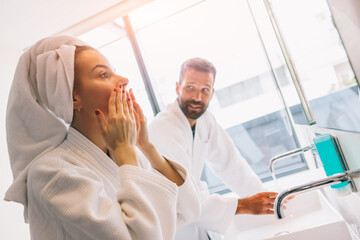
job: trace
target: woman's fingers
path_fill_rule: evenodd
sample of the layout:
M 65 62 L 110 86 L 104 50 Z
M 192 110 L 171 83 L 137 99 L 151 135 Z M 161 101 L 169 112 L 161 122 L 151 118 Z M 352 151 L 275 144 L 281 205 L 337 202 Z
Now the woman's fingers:
M 116 105 L 117 113 L 119 114 L 123 114 L 124 109 L 123 106 L 123 92 L 124 90 L 120 87 L 121 88 L 117 88 L 117 92 Z
M 135 120 L 134 113 L 133 101 L 132 100 L 130 97 L 130 94 L 128 93 L 126 93 L 127 97 L 127 101 L 128 105 L 129 115 L 130 119 L 134 121 Z
M 117 97 L 118 93 L 117 95 L 118 90 L 115 87 L 112 92 L 109 99 L 108 106 L 109 116 L 115 115 L 117 111 L 116 106 Z
M 106 117 L 99 109 L 95 110 L 96 117 L 99 125 L 99 129 L 101 132 L 107 148 L 113 151 L 119 150 L 125 148 L 131 148 L 135 147 L 137 134 L 134 118 L 134 116 L 130 116 L 129 110 L 131 113 L 133 110 L 132 103 L 127 101 L 128 96 L 122 87 L 118 87 L 113 90 L 110 94 L 108 102 L 108 113 Z
M 139 117 L 139 106 L 136 101 L 132 88 L 130 88 L 129 91 L 130 97 L 132 101 L 131 100 L 133 107 L 133 108 L 137 118 Z
M 136 101 L 136 98 L 135 97 L 132 89 L 130 89 L 129 92 L 132 100 L 134 111 L 135 111 L 137 120 L 143 120 L 144 122 L 145 118 L 145 117 L 142 110 L 140 106 Z
M 138 114 L 140 113 L 141 109 L 139 105 L 136 101 L 136 99 L 133 92 L 132 88 L 130 88 L 129 93 L 130 93 L 130 97 L 131 97 L 134 109 Z
M 134 101 L 133 103 L 135 111 L 136 111 L 139 116 L 143 115 L 142 114 L 142 110 L 140 106 L 137 102 Z
M 141 126 L 140 125 L 140 118 L 139 113 L 136 106 L 137 106 L 137 103 L 133 101 L 132 100 L 133 113 L 134 113 L 133 115 L 137 130 L 139 131 Z
M 129 92 L 131 97 L 134 102 L 136 101 L 136 99 L 134 95 L 132 87 L 131 89 L 130 87 Z
M 132 98 L 129 93 L 128 93 L 124 90 L 120 84 L 119 88 L 115 88 L 110 97 L 109 102 L 109 114 L 119 114 L 123 116 L 132 120 L 135 120 L 134 113 L 135 110 L 133 105 Z
M 137 126 L 141 127 L 140 126 L 140 115 L 137 109 L 136 108 L 136 104 L 138 104 L 133 102 L 134 110 L 135 115 L 134 113 L 134 115 Z
M 139 108 L 138 103 L 132 100 L 133 107 L 135 115 L 135 119 L 137 119 L 137 121 L 140 117 Z
M 122 91 L 122 103 L 124 116 L 127 118 L 129 118 L 129 109 L 127 99 L 126 93 L 124 89 Z

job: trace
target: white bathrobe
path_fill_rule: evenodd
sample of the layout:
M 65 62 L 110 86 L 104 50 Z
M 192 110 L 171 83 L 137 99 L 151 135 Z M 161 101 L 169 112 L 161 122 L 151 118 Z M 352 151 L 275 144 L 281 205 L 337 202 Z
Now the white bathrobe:
M 227 228 L 234 216 L 237 208 L 237 198 L 226 198 L 217 194 L 213 194 L 209 195 L 206 183 L 199 180 L 201 176 L 205 161 L 217 176 L 234 192 L 241 197 L 252 195 L 265 190 L 260 180 L 239 152 L 226 132 L 216 121 L 212 114 L 207 111 L 197 120 L 194 139 L 190 125 L 176 100 L 155 117 L 149 126 L 149 132 L 150 138 L 160 152 L 185 167 L 197 180 L 202 193 L 202 203 L 201 216 L 192 224 L 177 231 L 176 239 L 183 240 L 207 239 L 206 235 L 199 228 L 208 230 L 223 234 Z
M 76 130 L 70 127 L 67 139 L 58 147 L 34 160 L 28 175 L 28 217 L 32 239 L 40 240 L 57 239 L 92 239 L 96 240 L 133 239 L 143 240 L 147 239 L 160 240 L 169 240 L 174 239 L 176 226 L 180 227 L 188 221 L 194 220 L 200 213 L 199 201 L 195 189 L 194 184 L 181 166 L 176 163 L 172 163 L 185 179 L 184 184 L 179 187 L 154 170 L 150 170 L 148 161 L 138 152 L 138 159 L 143 168 L 127 165 L 119 167 L 103 152 L 84 136 Z

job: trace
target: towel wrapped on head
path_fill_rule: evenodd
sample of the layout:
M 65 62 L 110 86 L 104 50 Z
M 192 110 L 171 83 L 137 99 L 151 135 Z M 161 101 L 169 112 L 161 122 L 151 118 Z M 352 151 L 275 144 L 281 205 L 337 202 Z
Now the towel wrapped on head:
M 22 203 L 25 207 L 25 220 L 27 217 L 27 197 L 26 186 L 28 170 L 33 160 L 40 155 L 56 147 L 65 139 L 67 132 L 67 124 L 71 123 L 73 116 L 73 101 L 72 94 L 74 82 L 74 63 L 76 46 L 83 46 L 87 44 L 75 38 L 68 36 L 54 36 L 39 41 L 30 48 L 21 56 L 16 69 L 8 100 L 6 120 L 6 130 L 8 149 L 14 181 L 8 190 L 5 196 L 5 200 Z

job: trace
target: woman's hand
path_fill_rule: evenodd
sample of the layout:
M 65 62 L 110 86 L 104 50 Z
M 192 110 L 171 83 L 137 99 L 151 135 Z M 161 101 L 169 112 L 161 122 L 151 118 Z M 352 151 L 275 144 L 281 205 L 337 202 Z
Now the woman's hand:
M 146 118 L 144 115 L 142 110 L 140 106 L 136 101 L 133 91 L 130 88 L 130 94 L 134 108 L 134 112 L 137 130 L 137 145 L 141 150 L 147 158 L 154 169 L 158 171 L 171 181 L 175 183 L 179 186 L 183 184 L 184 180 L 175 168 L 174 169 L 170 163 L 163 157 L 161 155 L 156 149 L 154 145 L 149 141 Z
M 132 90 L 131 88 L 130 91 L 130 95 L 132 102 L 134 110 L 134 114 L 136 123 L 137 135 L 137 141 L 136 143 L 138 147 L 142 150 L 146 148 L 150 145 L 147 127 L 147 123 L 146 118 L 140 106 L 136 101 L 136 99 Z
M 104 115 L 99 109 L 95 110 L 99 126 L 107 148 L 113 152 L 115 156 L 117 164 L 120 166 L 124 164 L 138 165 L 134 148 L 136 143 L 136 124 L 134 114 L 134 110 L 131 99 L 127 97 L 126 92 L 120 87 L 113 90 L 110 96 L 108 106 L 108 115 L 107 122 Z

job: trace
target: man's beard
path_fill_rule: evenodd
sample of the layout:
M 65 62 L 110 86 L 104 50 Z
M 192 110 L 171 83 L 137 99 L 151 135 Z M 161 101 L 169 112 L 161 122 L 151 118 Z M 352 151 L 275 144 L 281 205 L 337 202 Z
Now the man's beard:
M 192 100 L 190 100 L 183 102 L 180 100 L 178 100 L 180 108 L 186 117 L 194 120 L 198 119 L 206 110 L 208 106 L 200 102 Z M 196 111 L 194 110 L 189 110 L 189 105 L 200 105 L 200 109 L 199 107 Z

